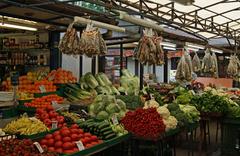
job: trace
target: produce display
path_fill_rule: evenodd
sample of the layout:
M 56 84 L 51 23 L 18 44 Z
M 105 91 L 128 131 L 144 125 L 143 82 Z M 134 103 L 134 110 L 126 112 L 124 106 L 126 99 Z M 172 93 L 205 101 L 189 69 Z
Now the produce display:
M 84 54 L 90 57 L 97 55 L 103 55 L 107 53 L 107 47 L 105 42 L 98 28 L 95 28 L 91 25 L 87 25 L 87 27 L 83 32 L 81 35 L 81 38 L 79 44 L 79 52 L 80 54 Z
M 156 108 L 151 108 L 145 109 L 139 108 L 134 111 L 130 111 L 126 113 L 125 117 L 121 120 L 121 122 L 126 130 L 138 137 L 149 139 L 158 139 L 165 131 L 166 126 L 165 125 L 163 119 L 157 111 Z
M 64 90 L 64 95 L 67 97 L 68 101 L 73 102 L 78 102 L 80 101 L 85 103 L 88 102 L 86 103 L 91 103 L 93 99 L 96 95 L 97 94 L 95 90 L 92 90 L 88 91 L 84 89 L 81 89 L 81 86 L 78 84 L 67 84 Z
M 99 122 L 97 121 L 92 120 L 94 119 L 89 119 L 79 124 L 82 129 L 83 127 L 84 131 L 90 132 L 90 133 L 95 135 L 99 137 L 100 139 L 104 140 L 108 140 L 113 138 L 117 136 L 117 133 L 114 132 L 110 124 L 107 120 Z
M 39 108 L 37 108 L 36 113 L 36 115 L 35 116 L 43 122 L 48 128 L 52 128 L 52 122 L 57 122 L 57 128 L 60 128 L 66 125 L 64 117 L 60 115 L 55 110 L 54 112 L 53 107 L 50 106 L 45 109 Z
M 124 69 L 120 72 L 122 72 L 122 77 L 121 75 L 120 82 L 121 86 L 118 90 L 121 92 L 126 94 L 127 95 L 138 95 L 140 90 L 140 85 L 139 87 L 140 82 L 139 78 L 136 76 L 135 76 L 126 69 Z
M 22 115 L 19 119 L 14 120 L 7 124 L 3 130 L 5 132 L 9 134 L 14 134 L 27 135 L 31 135 L 39 133 L 48 131 L 49 130 L 47 126 L 42 122 L 39 120 L 35 118 L 30 118 L 26 115 Z
M 28 103 L 23 104 L 27 107 L 43 108 L 46 108 L 52 105 L 53 101 L 54 102 L 58 104 L 59 104 L 63 103 L 64 99 L 64 98 L 59 96 L 55 94 L 51 94 L 51 95 L 44 96 L 39 98 L 35 98 L 35 99 Z
M 89 148 L 98 144 L 102 143 L 102 140 L 99 140 L 97 136 L 90 134 L 92 133 L 87 133 L 82 130 L 78 125 L 75 124 L 70 127 L 64 127 L 59 130 L 58 130 L 51 134 L 48 134 L 42 139 L 40 141 L 41 146 L 48 149 L 48 151 L 52 152 L 70 154 L 75 153 L 79 151 L 78 147 L 77 146 L 76 141 L 81 141 L 85 148 Z
M 49 156 L 57 156 L 57 154 L 52 152 L 47 152 L 46 149 L 44 153 L 40 153 L 33 143 L 35 143 L 32 140 L 28 139 L 19 140 L 17 139 L 11 139 L 9 140 L 2 140 L 0 146 L 0 156 L 6 156 L 10 155 L 15 156 Z
M 162 37 L 160 37 L 156 34 L 153 33 L 152 29 L 146 29 L 145 28 L 143 37 L 140 40 L 137 49 L 137 59 L 138 59 L 140 63 L 144 64 L 153 65 L 160 65 L 164 64 L 164 52 L 160 44 L 162 41 Z
M 64 116 L 66 122 L 69 123 L 76 123 L 80 121 L 85 120 L 89 118 L 89 115 L 82 112 L 81 114 L 81 112 L 77 113 L 64 111 L 65 112 L 60 112 L 61 115 Z
M 73 28 L 73 23 L 71 23 L 68 27 L 66 32 L 60 42 L 58 47 L 59 47 L 60 52 L 62 52 L 62 53 L 71 55 L 74 54 L 79 54 L 79 40 L 80 40 L 76 30 L 77 29 Z
M 61 68 L 56 69 L 58 70 L 53 70 L 48 74 L 46 78 L 51 81 L 53 81 L 54 84 L 61 84 L 72 83 L 76 83 L 77 81 L 77 79 L 74 75 L 73 77 L 73 73 L 71 71 L 67 71 Z
M 34 94 L 25 92 L 18 92 L 17 95 L 18 98 L 16 99 L 21 100 L 29 100 L 34 99 Z
M 131 109 L 131 110 L 141 107 L 143 107 L 143 104 L 141 100 L 140 96 L 123 95 L 117 95 L 116 98 L 119 99 L 121 99 L 124 103 L 125 101 L 126 107 L 127 109 Z
M 125 115 L 126 111 L 126 105 L 122 100 L 118 99 L 115 98 L 115 96 L 109 95 L 98 95 L 95 99 L 93 103 L 89 106 L 89 114 L 93 117 L 94 117 L 99 120 L 106 120 L 110 118 L 112 118 L 113 115 L 116 115 L 118 119 L 120 119 Z

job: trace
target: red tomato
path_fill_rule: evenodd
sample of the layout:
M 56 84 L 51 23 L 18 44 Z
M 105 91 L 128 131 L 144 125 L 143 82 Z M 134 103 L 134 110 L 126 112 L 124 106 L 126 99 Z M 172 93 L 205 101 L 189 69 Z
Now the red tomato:
M 63 142 L 70 142 L 72 140 L 71 137 L 64 137 L 63 140 Z
M 54 147 L 50 147 L 47 149 L 51 152 L 54 152 L 55 150 L 55 148 Z
M 55 148 L 59 148 L 62 147 L 63 144 L 62 141 L 59 141 L 55 142 L 55 146 L 54 144 Z
M 84 137 L 84 135 L 83 134 L 79 134 L 78 136 L 80 139 Z
M 68 154 L 74 153 L 73 152 L 73 150 L 64 150 L 63 153 Z
M 99 142 L 95 141 L 91 143 L 93 147 L 94 146 L 98 144 L 98 143 Z
M 54 137 L 58 136 L 59 134 L 60 136 L 60 131 L 55 131 L 53 134 Z
M 61 135 L 64 136 L 69 136 L 71 133 L 68 129 L 64 130 L 66 129 L 62 130 L 61 131 Z
M 48 134 L 44 137 L 47 139 L 49 139 L 53 138 L 53 135 L 52 134 Z
M 90 137 L 93 136 L 89 133 L 84 133 L 84 136 L 86 137 Z
M 71 128 L 75 129 L 73 128 L 77 129 L 80 127 L 76 124 L 72 124 L 74 125 L 71 125 Z
M 78 129 L 78 132 L 79 134 L 83 134 L 84 132 L 82 129 Z
M 58 153 L 63 153 L 63 152 L 62 148 L 58 148 L 54 151 Z
M 50 118 L 56 118 L 57 116 L 55 112 L 53 111 L 51 111 L 48 113 Z
M 54 137 L 55 141 L 61 141 L 62 139 L 61 135 L 57 135 Z
M 87 148 L 93 147 L 92 146 L 92 144 L 88 144 L 84 147 Z
M 91 139 L 91 141 L 96 141 L 98 139 L 97 136 L 94 135 L 90 137 Z
M 47 140 L 46 139 L 42 139 L 40 142 L 41 145 L 47 145 Z
M 71 129 L 70 128 L 71 133 L 76 134 L 80 131 L 79 130 L 75 128 Z
M 48 143 L 48 147 L 53 146 L 54 146 L 54 139 L 49 139 L 46 141 L 48 141 L 47 145 Z
M 75 141 L 79 140 L 79 136 L 76 134 L 71 134 L 71 137 L 73 141 Z
M 65 142 L 65 144 L 64 142 L 62 146 L 64 150 L 70 150 L 72 147 L 72 143 L 70 142 Z

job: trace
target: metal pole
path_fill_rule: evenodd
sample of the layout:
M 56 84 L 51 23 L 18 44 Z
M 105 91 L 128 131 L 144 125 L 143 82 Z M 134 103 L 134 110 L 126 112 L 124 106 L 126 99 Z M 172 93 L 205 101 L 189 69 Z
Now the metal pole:
M 144 84 L 143 79 L 143 78 L 144 74 L 143 76 L 144 72 L 144 68 L 143 64 L 140 63 L 140 91 L 143 87 L 143 82 Z M 141 10 L 142 10 L 142 0 L 140 0 L 140 9 L 139 10 L 141 14 L 141 19 L 144 19 L 144 17 Z M 141 37 L 143 34 L 143 27 L 142 26 L 140 27 Z
M 121 72 L 123 68 L 123 44 L 121 42 L 120 47 L 120 76 L 122 76 L 122 72 Z

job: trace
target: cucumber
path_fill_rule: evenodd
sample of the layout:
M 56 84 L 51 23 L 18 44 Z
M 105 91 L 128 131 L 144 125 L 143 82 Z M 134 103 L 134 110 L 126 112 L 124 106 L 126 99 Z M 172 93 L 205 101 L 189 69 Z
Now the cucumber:
M 107 131 L 112 131 L 112 129 L 109 125 L 109 127 L 106 127 L 102 129 L 100 129 L 100 132 L 103 133 Z
M 98 127 L 100 129 L 102 129 L 110 126 L 110 124 L 106 122 L 101 123 Z
M 104 136 L 104 140 L 108 140 L 113 138 L 116 137 L 116 134 L 111 134 L 107 135 L 105 138 Z
M 112 131 L 107 131 L 101 134 L 106 137 L 107 136 L 111 134 L 115 134 L 114 135 L 116 134 Z

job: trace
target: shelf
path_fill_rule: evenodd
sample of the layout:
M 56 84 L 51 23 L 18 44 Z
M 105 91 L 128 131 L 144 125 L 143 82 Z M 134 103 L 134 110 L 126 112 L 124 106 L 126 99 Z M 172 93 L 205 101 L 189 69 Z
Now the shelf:
M 32 68 L 32 66 L 39 67 L 47 67 L 51 65 L 19 65 L 21 64 L 14 65 L 4 64 L 0 64 L 0 65 L 9 66 L 27 66 L 27 67 L 31 66 Z
M 30 48 L 28 49 L 1 49 L 0 52 L 8 52 L 21 51 L 41 51 L 39 50 L 44 51 L 48 51 L 51 49 L 43 48 Z

